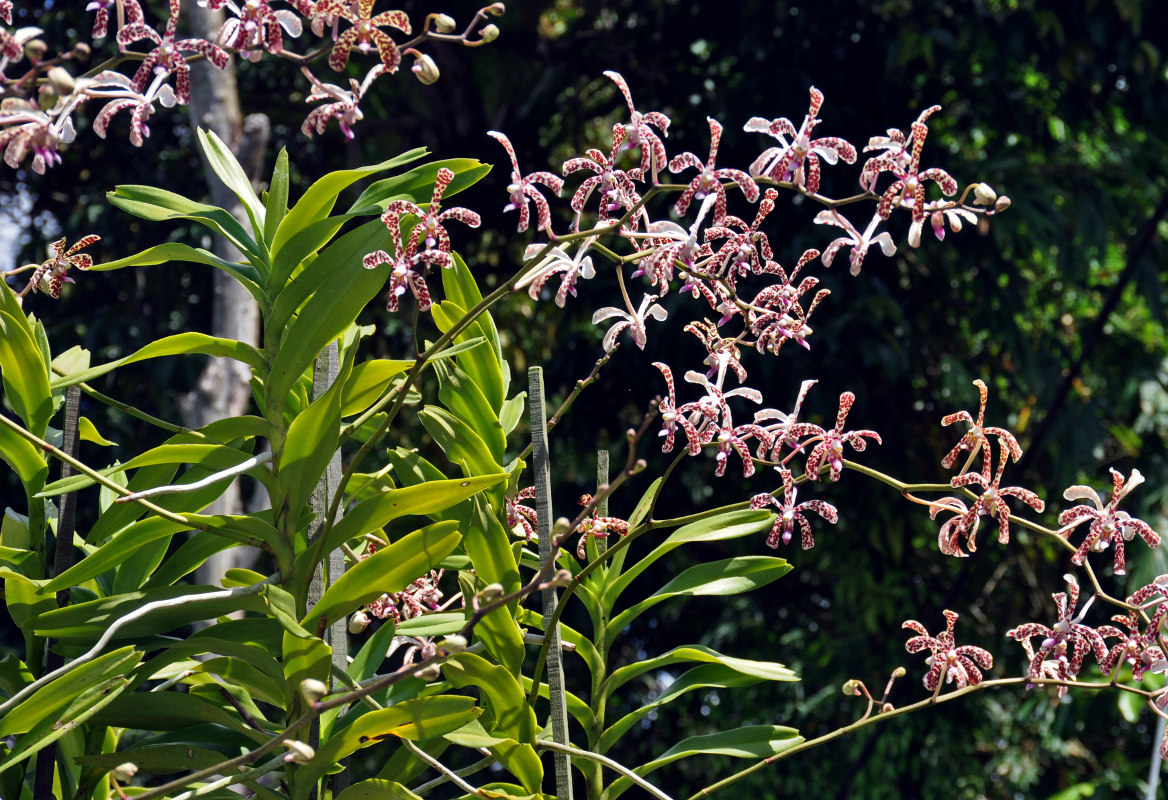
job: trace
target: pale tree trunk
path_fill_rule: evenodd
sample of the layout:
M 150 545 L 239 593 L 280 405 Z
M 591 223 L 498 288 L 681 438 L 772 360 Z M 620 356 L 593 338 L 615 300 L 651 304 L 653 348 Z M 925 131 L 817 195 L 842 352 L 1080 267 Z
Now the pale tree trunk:
M 195 126 L 211 130 L 230 147 L 254 185 L 259 183 L 270 133 L 270 120 L 263 114 L 242 115 L 233 62 L 224 70 L 215 69 L 208 61 L 192 64 L 190 113 Z M 214 357 L 207 363 L 194 390 L 180 398 L 180 409 L 187 427 L 197 428 L 216 420 L 245 413 L 251 400 L 248 368 L 235 360 Z M 211 334 L 259 346 L 260 314 L 255 301 L 242 286 L 221 270 L 214 270 L 214 281 Z M 216 554 L 199 570 L 198 581 L 208 584 L 217 584 L 228 568 L 250 565 L 255 555 L 246 548 L 236 547 Z M 250 224 L 242 204 L 208 167 L 203 159 L 211 204 L 225 208 L 247 228 Z M 187 11 L 193 36 L 211 40 L 223 22 L 223 11 L 213 11 L 189 2 Z M 237 480 L 204 514 L 238 514 L 245 510 L 240 485 Z M 222 237 L 216 236 L 213 247 L 215 254 L 230 261 L 241 260 L 242 254 Z

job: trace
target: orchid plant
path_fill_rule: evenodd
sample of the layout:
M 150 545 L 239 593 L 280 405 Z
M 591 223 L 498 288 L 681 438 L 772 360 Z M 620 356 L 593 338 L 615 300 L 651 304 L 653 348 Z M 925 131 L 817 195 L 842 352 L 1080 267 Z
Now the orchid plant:
M 247 209 L 247 221 L 165 189 L 124 184 L 109 194 L 111 205 L 147 221 L 186 219 L 228 236 L 243 256 L 232 262 L 180 241 L 123 256 L 90 235 L 49 245 L 50 259 L 4 274 L 32 273 L 22 290 L 0 286 L 0 368 L 10 413 L 0 414 L 0 455 L 24 488 L 24 507 L 7 509 L 0 535 L 0 564 L 7 614 L 24 635 L 25 654 L 0 662 L 0 793 L 6 797 L 62 795 L 91 799 L 219 796 L 237 785 L 259 797 L 419 797 L 440 787 L 458 797 L 569 797 L 577 786 L 592 800 L 613 800 L 631 789 L 669 800 L 672 783 L 647 777 L 679 760 L 727 753 L 751 763 L 694 791 L 697 800 L 846 731 L 807 738 L 792 727 L 762 724 L 684 738 L 644 764 L 621 763 L 622 742 L 642 721 L 693 688 L 796 681 L 796 673 L 778 662 L 745 660 L 695 644 L 621 664 L 615 642 L 652 607 L 677 597 L 735 595 L 782 579 L 793 564 L 769 552 L 696 564 L 647 592 L 648 567 L 678 547 L 751 537 L 764 548 L 815 545 L 808 511 L 833 524 L 847 517 L 840 485 L 871 478 L 948 518 L 937 533 L 940 556 L 970 556 L 981 517 L 994 519 L 1005 547 L 1011 521 L 1061 546 L 1094 589 L 1078 614 L 1078 579 L 1056 595 L 1057 621 L 1024 623 L 1003 634 L 1023 645 L 1022 675 L 987 679 L 996 661 L 985 647 L 957 643 L 955 610 L 937 635 L 909 619 L 908 653 L 928 652 L 922 682 L 928 697 L 913 703 L 892 697 L 897 665 L 879 702 L 857 678 L 843 688 L 869 705 L 848 731 L 995 686 L 1075 688 L 1087 654 L 1124 690 L 1167 719 L 1168 690 L 1117 683 L 1125 663 L 1136 681 L 1168 669 L 1160 626 L 1168 612 L 1164 581 L 1144 585 L 1124 601 L 1107 594 L 1086 555 L 1114 546 L 1114 574 L 1123 574 L 1125 541 L 1161 542 L 1151 526 L 1115 508 L 1143 479 L 1115 472 L 1108 502 L 1087 486 L 1070 487 L 1056 530 L 1012 511 L 1007 496 L 1042 514 L 1045 504 L 1032 490 L 999 485 L 1022 448 L 1007 428 L 984 425 L 988 388 L 979 380 L 979 414 L 957 411 L 939 421 L 971 426 L 940 466 L 968 460 L 946 484 L 907 484 L 844 456 L 884 441 L 875 429 L 844 430 L 858 397 L 843 391 L 833 428 L 799 418 L 815 379 L 801 379 L 793 407 L 773 408 L 749 380 L 743 352 L 774 358 L 787 340 L 811 347 L 810 314 L 830 298 L 812 272 L 848 246 L 854 277 L 873 244 L 888 258 L 896 253 L 894 215 L 908 223 L 907 244 L 919 247 L 921 226 L 990 220 L 1010 204 L 983 183 L 956 198 L 958 182 L 939 168 L 920 170 L 932 106 L 910 128 L 870 138 L 854 198 L 820 196 L 821 168 L 855 163 L 858 150 L 840 137 L 811 139 L 824 98 L 816 89 L 800 129 L 782 117 L 745 123 L 780 140 L 745 170 L 715 164 L 724 127 L 710 117 L 710 156 L 666 155 L 667 116 L 636 111 L 625 77 L 609 71 L 632 115 L 606 140 L 551 172 L 522 173 L 507 135 L 489 132 L 505 151 L 505 193 L 521 234 L 537 224 L 521 264 L 492 290 L 458 249 L 481 216 L 447 201 L 491 171 L 468 158 L 424 163 L 421 148 L 368 167 L 323 176 L 294 197 L 289 152 L 279 153 L 265 193 L 258 194 L 222 140 L 199 131 L 206 160 Z M 409 19 L 369 1 L 217 2 L 235 15 L 214 42 L 177 39 L 178 0 L 159 34 L 133 0 L 95 4 L 95 33 L 128 48 L 149 40 L 133 78 L 101 69 L 38 110 L 29 93 L 52 69 L 0 84 L 13 102 L 0 112 L 0 141 L 12 166 L 34 151 L 41 170 L 58 157 L 77 107 L 91 98 L 107 100 L 94 125 L 101 135 L 126 107 L 138 145 L 155 102 L 187 101 L 187 54 L 220 63 L 228 50 L 300 61 L 313 89 L 305 133 L 324 133 L 335 118 L 348 138 L 372 83 L 415 53 L 418 78 L 438 78 L 416 47 L 428 40 L 489 43 L 502 3 L 484 8 L 461 36 L 448 16 L 430 14 L 411 43 Z M 542 394 L 534 377 L 527 393 L 515 387 L 491 310 L 512 292 L 566 306 L 583 280 L 614 285 L 621 301 L 593 312 L 602 357 L 548 424 L 557 424 L 627 337 L 641 349 L 677 320 L 704 345 L 706 370 L 656 361 L 664 396 L 648 397 L 619 472 L 582 497 L 574 519 L 553 520 Z M 263 346 L 183 331 L 106 364 L 50 335 L 36 310 L 72 282 L 66 270 L 106 271 L 182 262 L 220 269 L 242 284 L 261 307 Z M 238 360 L 252 375 L 254 412 L 189 430 L 95 391 L 89 382 L 132 362 L 206 354 Z M 158 440 L 99 464 L 77 454 L 79 392 L 148 421 Z M 710 455 L 715 478 L 736 464 L 763 489 L 695 515 L 671 516 L 661 500 L 683 461 Z M 824 207 L 811 220 L 847 233 L 780 266 L 781 239 L 765 230 L 781 190 Z M 389 314 L 413 314 L 414 344 L 393 358 L 363 359 L 361 342 L 376 334 L 364 308 L 386 289 Z M 314 54 L 335 68 L 375 53 L 378 62 L 348 91 L 321 82 L 282 39 L 303 34 L 303 24 L 329 41 Z M 263 553 L 258 570 L 231 570 L 216 587 L 191 584 L 186 577 L 216 551 L 247 545 Z M 204 508 L 241 474 L 258 483 L 268 508 L 245 514 L 206 515 Z M 638 452 L 656 428 L 674 462 L 635 499 L 624 492 L 647 465 Z M 687 664 L 668 692 L 640 703 L 629 685 L 654 669 Z M 342 190 L 380 174 L 346 211 L 333 213 Z M 1093 604 L 1118 610 L 1109 626 L 1084 622 Z M 663 168 L 698 171 L 685 185 L 660 183 Z M 95 504 L 92 525 L 76 530 L 78 498 Z M 582 607 L 586 631 L 561 623 L 565 607 Z M 586 172 L 563 209 L 534 186 L 556 195 Z M 532 446 L 516 431 L 531 406 Z M 1078 547 L 1067 540 L 1087 520 L 1091 529 Z M 631 710 L 614 719 L 617 694 Z M 557 214 L 572 232 L 554 235 Z M 800 485 L 818 496 L 796 503 Z M 425 432 L 400 424 L 408 413 Z

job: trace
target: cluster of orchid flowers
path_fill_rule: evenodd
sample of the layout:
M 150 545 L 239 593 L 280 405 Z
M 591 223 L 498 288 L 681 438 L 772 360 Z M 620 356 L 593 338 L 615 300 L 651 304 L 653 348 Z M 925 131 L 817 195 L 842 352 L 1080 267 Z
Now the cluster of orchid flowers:
M 231 52 L 254 62 L 267 54 L 298 64 L 312 86 L 307 103 L 325 102 L 311 110 L 301 127 L 305 136 L 323 132 L 334 119 L 347 139 L 353 137 L 352 126 L 362 118 L 360 103 L 377 77 L 397 72 L 404 56 L 413 57 L 412 72 L 425 85 L 439 80 L 439 70 L 432 57 L 416 49 L 427 41 L 448 41 L 476 47 L 494 40 L 500 31 L 487 19 L 505 13 L 502 2 L 481 9 L 462 33 L 456 33 L 456 21 L 446 14 L 428 14 L 421 32 L 400 45 L 388 31 L 409 37 L 413 30 L 406 14 L 396 9 L 374 13 L 374 0 L 285 0 L 284 7 L 274 7 L 278 0 L 200 0 L 200 4 L 226 12 L 224 23 L 212 38 L 177 38 L 181 0 L 169 0 L 169 13 L 161 31 L 148 23 L 139 0 L 92 0 L 86 8 L 95 13 L 91 39 L 104 40 L 112 31 L 120 54 L 87 74 L 76 76 L 67 65 L 89 58 L 91 47 L 83 42 L 51 57 L 41 28 L 31 26 L 10 30 L 0 26 L 0 146 L 6 163 L 15 169 L 32 154 L 31 167 L 38 175 L 61 160 L 59 149 L 76 138 L 73 115 L 84 103 L 95 100 L 106 103 L 93 117 L 93 130 L 104 139 L 119 112 L 129 111 L 129 140 L 139 147 L 149 135 L 148 121 L 157 109 L 190 102 L 190 61 L 203 58 L 221 70 L 227 67 Z M 318 80 L 307 64 L 326 55 L 332 70 L 344 71 L 354 51 L 378 58 L 361 80 L 350 78 L 348 89 Z M 287 38 L 301 37 L 305 22 L 324 43 L 302 54 L 286 49 Z M 11 0 L 0 0 L 0 19 L 11 27 L 13 10 Z M 128 55 L 138 63 L 132 76 L 113 69 Z M 14 65 L 29 63 L 19 75 L 9 74 Z

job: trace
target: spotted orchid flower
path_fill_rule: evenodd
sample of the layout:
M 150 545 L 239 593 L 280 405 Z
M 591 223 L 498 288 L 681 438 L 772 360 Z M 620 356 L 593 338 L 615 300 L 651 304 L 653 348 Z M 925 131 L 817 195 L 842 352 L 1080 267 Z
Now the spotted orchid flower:
M 1013 434 L 1006 429 L 984 425 L 985 412 L 988 398 L 988 390 L 986 385 L 981 379 L 976 379 L 972 382 L 979 390 L 979 408 L 976 423 L 969 412 L 963 410 L 944 416 L 941 421 L 942 426 L 948 426 L 960 421 L 968 423 L 970 427 L 957 444 L 942 460 L 942 466 L 948 469 L 953 467 L 960 453 L 969 451 L 971 460 L 980 447 L 984 462 L 989 462 L 991 449 L 988 436 L 997 436 L 1015 462 L 1022 456 L 1022 450 Z
M 30 292 L 40 292 L 48 294 L 55 299 L 60 299 L 62 287 L 66 283 L 75 283 L 67 275 L 67 271 L 71 266 L 85 271 L 93 265 L 92 256 L 78 252 L 89 245 L 100 241 L 100 236 L 90 235 L 82 238 L 71 247 L 66 248 L 66 238 L 61 238 L 49 246 L 50 258 L 38 266 L 19 296 L 24 297 Z
M 12 25 L 12 12 L 13 8 L 11 0 L 0 0 L 0 19 L 8 25 Z
M 845 392 L 840 395 L 839 407 L 835 427 L 826 430 L 812 423 L 798 423 L 792 426 L 790 432 L 794 438 L 811 437 L 800 442 L 800 448 L 816 443 L 807 458 L 805 473 L 809 480 L 818 480 L 822 469 L 825 464 L 829 467 L 829 477 L 832 482 L 838 481 L 842 473 L 844 444 L 850 445 L 856 452 L 862 452 L 868 447 L 864 437 L 871 438 L 878 444 L 883 443 L 879 434 L 871 430 L 861 430 L 844 432 L 843 428 L 850 410 L 856 399 L 852 392 Z
M 576 283 L 580 278 L 591 279 L 596 274 L 592 259 L 587 253 L 592 244 L 596 241 L 596 237 L 587 237 L 580 245 L 574 258 L 562 248 L 557 246 L 551 248 L 541 262 L 533 267 L 531 272 L 518 281 L 513 287 L 517 291 L 527 287 L 529 295 L 533 300 L 538 300 L 543 287 L 555 274 L 562 274 L 561 284 L 555 296 L 555 302 L 560 308 L 564 307 L 568 295 L 576 297 Z M 526 249 L 524 259 L 528 261 L 535 258 L 545 245 L 533 244 Z
M 806 511 L 813 511 L 834 525 L 838 519 L 838 511 L 833 505 L 821 500 L 810 500 L 796 505 L 796 491 L 792 474 L 786 468 L 778 467 L 783 486 L 783 497 L 781 501 L 770 493 L 760 493 L 751 499 L 750 508 L 757 510 L 774 504 L 779 511 L 765 544 L 776 550 L 780 543 L 789 544 L 792 539 L 795 525 L 799 524 L 802 549 L 807 550 L 815 547 L 811 526 L 805 515 Z
M 208 4 L 213 10 L 227 6 L 235 15 L 224 22 L 217 37 L 217 43 L 235 50 L 251 62 L 258 62 L 264 50 L 275 55 L 283 50 L 283 37 L 285 32 L 292 37 L 298 37 L 302 31 L 302 25 L 299 17 L 291 11 L 271 8 L 268 0 L 246 0 L 241 5 L 233 0 L 209 0 Z
M 960 616 L 955 612 L 946 609 L 944 613 L 947 623 L 946 630 L 936 636 L 931 636 L 922 624 L 914 620 L 905 621 L 902 626 L 918 634 L 906 641 L 906 650 L 910 653 L 917 653 L 927 649 L 931 654 L 925 663 L 930 667 L 923 679 L 923 684 L 927 691 L 938 691 L 943 683 L 955 683 L 958 690 L 970 685 L 977 686 L 982 680 L 982 669 L 992 669 L 993 657 L 988 651 L 976 646 L 956 646 L 954 634 L 955 623 Z
M 455 220 L 474 228 L 480 227 L 481 219 L 477 213 L 461 207 L 455 207 L 442 211 L 441 204 L 443 194 L 455 177 L 453 172 L 443 166 L 437 173 L 431 203 L 426 211 L 411 201 L 399 200 L 390 202 L 385 213 L 401 215 L 408 213 L 417 216 L 419 220 L 411 232 L 408 247 L 416 247 L 423 238 L 427 249 L 437 248 L 448 254 L 451 250 L 449 235 L 444 226 L 445 221 Z
M 613 533 L 623 536 L 628 535 L 630 528 L 629 522 L 620 518 L 609 516 L 600 516 L 594 508 L 591 513 L 580 525 L 581 536 L 577 548 L 577 556 L 581 559 L 586 558 L 586 548 L 587 542 L 590 537 L 595 540 L 606 539 Z M 585 494 L 579 498 L 579 505 L 587 506 L 593 501 L 593 495 Z
M 367 269 L 373 269 L 385 263 L 391 264 L 387 310 L 395 313 L 399 308 L 399 298 L 409 290 L 415 295 L 420 313 L 431 309 L 432 301 L 424 275 L 415 269 L 421 264 L 449 267 L 452 263 L 450 254 L 439 250 L 428 249 L 418 253 L 417 242 L 412 240 L 404 248 L 400 222 L 401 215 L 387 211 L 381 218 L 387 227 L 394 245 L 393 255 L 381 249 L 368 254 L 363 258 L 363 266 Z
M 780 146 L 767 149 L 749 166 L 750 174 L 755 177 L 765 176 L 777 182 L 791 182 L 812 194 L 818 193 L 820 182 L 820 158 L 833 166 L 841 158 L 848 164 L 854 163 L 857 157 L 855 147 L 843 139 L 828 137 L 812 140 L 811 132 L 821 121 L 817 116 L 824 100 L 823 93 L 811 86 L 809 111 L 798 131 L 788 118 L 779 118 L 769 122 L 761 117 L 752 117 L 744 127 L 744 131 L 765 133 L 779 140 Z M 786 142 L 789 135 L 791 142 Z
M 71 143 L 76 135 L 70 113 L 62 113 L 52 117 L 20 98 L 10 98 L 0 109 L 0 147 L 4 152 L 4 162 L 11 167 L 17 168 L 31 152 L 33 157 L 31 166 L 35 173 L 43 175 L 46 169 L 61 162 L 59 151 L 60 145 Z
M 888 219 L 895 204 L 911 209 L 913 222 L 923 222 L 927 215 L 925 207 L 925 182 L 934 181 L 948 197 L 957 191 L 957 183 L 948 173 L 937 167 L 920 172 L 920 158 L 928 127 L 921 121 L 913 123 L 912 132 L 911 154 L 907 166 L 900 160 L 885 156 L 872 159 L 863 167 L 866 174 L 890 171 L 896 179 L 882 194 L 876 212 L 883 219 Z
M 707 394 L 699 400 L 685 405 L 679 410 L 691 414 L 691 422 L 695 424 L 702 445 L 713 442 L 717 445 L 715 477 L 721 477 L 725 474 L 731 452 L 737 453 L 743 464 L 743 477 L 749 477 L 755 473 L 755 467 L 745 440 L 751 438 L 761 439 L 769 448 L 770 436 L 762 427 L 752 423 L 735 426 L 728 398 L 742 396 L 756 403 L 762 403 L 762 394 L 751 387 L 741 386 L 724 391 L 719 384 L 723 376 L 719 376 L 719 382 L 710 381 L 706 375 L 690 370 L 685 376 L 685 381 L 701 385 Z
M 175 76 L 175 93 L 179 103 L 186 104 L 190 101 L 190 69 L 183 51 L 198 53 L 219 69 L 225 69 L 228 63 L 228 55 L 224 50 L 202 39 L 188 39 L 176 41 L 175 36 L 180 8 L 180 0 L 169 0 L 170 13 L 163 34 L 159 35 L 155 30 L 142 22 L 128 24 L 117 33 L 117 43 L 122 48 L 143 39 L 149 39 L 157 45 L 144 58 L 133 78 L 133 88 L 140 94 L 151 94 L 146 90 L 152 81 L 160 81 L 172 72 Z
M 751 273 L 758 274 L 763 270 L 763 260 L 773 260 L 773 254 L 767 235 L 759 229 L 763 221 L 774 209 L 778 191 L 769 187 L 764 195 L 753 223 L 748 226 L 744 221 L 728 214 L 722 224 L 708 228 L 705 233 L 706 243 L 722 238 L 726 240 L 714 255 L 708 267 L 710 271 L 724 276 L 733 287 L 738 279 Z
M 1113 493 L 1105 505 L 1096 491 L 1088 486 L 1070 486 L 1063 495 L 1066 500 L 1088 500 L 1091 504 L 1078 505 L 1062 512 L 1059 517 L 1059 534 L 1067 539 L 1075 528 L 1090 520 L 1088 534 L 1072 558 L 1074 564 L 1081 565 L 1089 552 L 1100 552 L 1114 545 L 1113 569 L 1116 575 L 1125 574 L 1125 562 L 1124 543 L 1133 539 L 1137 533 L 1152 549 L 1159 545 L 1160 537 L 1146 522 L 1133 518 L 1126 512 L 1117 510 L 1117 504 L 1145 480 L 1137 469 L 1125 480 L 1121 473 L 1113 468 L 1111 472 L 1113 483 Z
M 944 239 L 946 234 L 946 221 L 953 233 L 959 233 L 963 228 L 963 224 L 967 223 L 976 225 L 978 221 L 977 215 L 966 209 L 959 207 L 949 207 L 945 201 L 936 201 L 925 204 L 926 218 L 919 220 L 915 220 L 910 224 L 908 243 L 915 248 L 921 245 L 921 236 L 926 220 L 939 241 Z
M 396 71 L 401 60 L 401 55 L 395 41 L 380 28 L 389 26 L 409 36 L 411 28 L 408 18 L 404 12 L 397 10 L 387 11 L 371 16 L 375 0 L 357 0 L 356 4 L 348 0 L 320 0 L 314 8 L 313 17 L 326 17 L 343 18 L 352 24 L 337 38 L 329 56 L 329 66 L 339 72 L 345 68 L 351 51 L 355 46 L 363 55 L 375 47 L 386 71 L 392 73 Z
M 764 426 L 770 438 L 771 445 L 768 458 L 775 460 L 782 458 L 782 447 L 787 446 L 793 447 L 793 452 L 800 452 L 803 447 L 796 442 L 798 437 L 794 430 L 799 423 L 798 418 L 802 404 L 809 391 L 818 381 L 810 379 L 802 382 L 793 410 L 789 414 L 773 409 L 764 409 L 756 412 L 754 419 L 755 424 L 770 423 Z M 757 456 L 761 459 L 768 457 L 768 451 L 760 450 Z M 779 420 L 771 424 L 771 420 Z
M 536 498 L 536 491 L 534 485 L 518 491 L 514 498 L 504 497 L 507 525 L 510 530 L 514 530 L 517 526 L 521 528 L 525 538 L 525 542 L 530 543 L 536 534 L 535 527 L 538 523 L 538 515 L 536 509 L 520 503 L 519 500 L 528 500 Z
M 886 231 L 874 236 L 875 231 L 883 218 L 878 214 L 874 215 L 863 233 L 835 209 L 825 209 L 816 215 L 813 222 L 842 228 L 848 235 L 834 240 L 824 249 L 822 260 L 825 266 L 830 266 L 838 251 L 843 247 L 852 247 L 849 257 L 850 273 L 854 276 L 860 273 L 864 259 L 872 245 L 879 245 L 885 256 L 890 257 L 896 253 L 896 247 L 890 234 Z
M 686 324 L 684 330 L 697 336 L 706 348 L 707 355 L 703 362 L 709 367 L 706 377 L 713 378 L 716 384 L 721 386 L 728 369 L 732 370 L 741 384 L 747 379 L 747 372 L 741 362 L 741 354 L 737 339 L 721 336 L 716 325 L 707 319 Z
M 1157 643 L 1161 624 L 1168 615 L 1168 604 L 1162 604 L 1152 615 L 1147 625 L 1141 634 L 1142 620 L 1136 611 L 1129 610 L 1127 614 L 1113 616 L 1112 621 L 1127 627 L 1127 634 L 1111 625 L 1099 626 L 1098 631 L 1102 636 L 1120 638 L 1119 642 L 1112 646 L 1106 657 L 1099 663 L 1103 675 L 1110 675 L 1125 663 L 1131 665 L 1133 679 L 1139 682 L 1147 671 L 1162 669 L 1166 657 L 1164 651 Z
M 705 198 L 695 221 L 688 230 L 673 221 L 661 221 L 649 223 L 645 232 L 624 232 L 625 237 L 636 239 L 647 239 L 654 248 L 653 254 L 639 263 L 633 277 L 647 273 L 651 286 L 659 291 L 662 297 L 668 293 L 673 276 L 675 262 L 680 263 L 686 284 L 681 291 L 691 290 L 695 280 L 689 273 L 697 260 L 711 254 L 710 248 L 698 242 L 698 232 L 715 198 L 711 194 Z
M 588 170 L 596 173 L 582 183 L 570 201 L 570 206 L 577 213 L 572 229 L 579 230 L 580 218 L 593 191 L 600 189 L 600 218 L 602 222 L 609 220 L 616 211 L 633 207 L 640 199 L 631 178 L 627 172 L 615 167 L 615 159 L 628 134 L 623 126 L 616 124 L 613 128 L 613 142 L 608 156 L 596 148 L 587 150 L 587 156 L 565 160 L 561 171 L 566 176 L 582 170 Z
M 97 75 L 87 91 L 93 97 L 113 97 L 94 118 L 93 131 L 102 138 L 106 138 L 109 124 L 120 111 L 130 109 L 130 143 L 136 147 L 141 147 L 150 132 L 146 123 L 155 111 L 155 102 L 169 109 L 177 104 L 177 98 L 170 85 L 152 86 L 153 95 L 143 95 L 134 91 L 132 81 L 126 76 L 113 71 L 105 71 Z
M 736 183 L 750 204 L 758 201 L 760 190 L 754 179 L 741 170 L 726 168 L 714 168 L 723 128 L 717 120 L 707 117 L 711 136 L 710 154 L 705 164 L 693 152 L 686 152 L 674 157 L 669 164 L 670 171 L 676 173 L 692 167 L 699 171 L 678 199 L 674 207 L 678 215 L 684 215 L 693 199 L 702 199 L 711 194 L 716 196 L 712 221 L 714 225 L 722 225 L 727 215 L 727 195 L 722 180 L 732 180 Z
M 819 282 L 817 278 L 810 276 L 804 278 L 797 286 L 794 281 L 801 269 L 820 255 L 818 250 L 810 249 L 805 251 L 789 275 L 777 262 L 768 260 L 759 274 L 778 276 L 778 282 L 764 288 L 756 294 L 750 305 L 755 309 L 763 309 L 784 314 L 798 308 L 798 301 L 804 294 L 817 286 Z
M 1093 653 L 1097 661 L 1101 663 L 1108 657 L 1108 649 L 1101 633 L 1080 622 L 1091 605 L 1090 599 L 1077 616 L 1073 615 L 1078 604 L 1079 588 L 1072 576 L 1067 575 L 1068 591 L 1052 594 L 1059 612 L 1057 622 L 1051 627 L 1037 623 L 1030 623 L 1019 626 L 1007 632 L 1006 637 L 1028 644 L 1031 638 L 1037 636 L 1044 637 L 1037 651 L 1026 648 L 1029 659 L 1028 678 L 1052 677 L 1066 681 L 1073 681 L 1080 671 L 1087 652 Z M 1060 697 L 1066 693 L 1067 686 L 1060 686 L 1059 691 Z
M 776 356 L 787 341 L 794 341 L 806 349 L 811 349 L 807 339 L 813 332 L 807 322 L 820 303 L 830 294 L 830 290 L 822 289 L 817 292 L 807 310 L 803 311 L 797 303 L 792 304 L 785 310 L 773 310 L 763 311 L 751 309 L 748 316 L 750 330 L 756 337 L 755 346 L 759 353 L 768 352 Z
M 563 189 L 563 179 L 549 172 L 541 171 L 532 173 L 524 177 L 519 168 L 515 151 L 510 141 L 504 134 L 494 131 L 488 131 L 488 135 L 500 142 L 509 156 L 512 166 L 511 182 L 507 188 L 511 201 L 505 206 L 504 211 L 519 210 L 518 233 L 528 230 L 530 218 L 529 202 L 534 202 L 537 214 L 537 230 L 546 230 L 551 234 L 551 214 L 548 202 L 534 185 L 538 183 L 550 189 L 558 196 Z
M 104 38 L 107 34 L 111 8 L 116 8 L 119 0 L 91 0 L 86 7 L 86 11 L 95 11 L 96 15 L 93 28 L 90 36 L 95 39 Z M 137 0 L 122 0 L 121 5 L 126 24 L 142 23 L 144 19 L 143 12 Z M 10 18 L 7 22 L 11 24 Z
M 646 180 L 646 176 L 651 176 L 653 185 L 657 183 L 659 171 L 665 168 L 667 161 L 667 154 L 661 138 L 653 130 L 651 126 L 655 127 L 661 132 L 661 136 L 667 136 L 670 119 L 661 112 L 637 112 L 629 88 L 624 78 L 616 71 L 606 71 L 602 74 L 614 81 L 627 103 L 630 114 L 630 122 L 624 125 L 628 146 L 641 148 L 640 168 L 628 171 L 633 180 Z
M 886 136 L 874 136 L 870 138 L 868 144 L 863 148 L 864 152 L 876 152 L 880 154 L 872 157 L 865 163 L 859 182 L 864 191 L 874 191 L 875 184 L 879 176 L 879 170 L 873 169 L 872 165 L 877 159 L 884 158 L 892 160 L 903 168 L 907 167 L 911 160 L 913 131 L 910 127 L 910 133 L 907 137 L 902 130 L 889 128 Z M 923 125 L 935 113 L 942 108 L 938 105 L 933 105 L 923 110 L 915 121 Z
M 663 374 L 667 387 L 668 396 L 659 401 L 659 410 L 663 425 L 659 435 L 665 439 L 662 448 L 663 453 L 670 453 L 674 447 L 677 427 L 681 427 L 687 437 L 687 450 L 690 455 L 697 455 L 701 448 L 701 437 L 693 422 L 688 419 L 688 415 L 682 412 L 677 403 L 675 382 L 670 367 L 660 361 L 652 364 Z
M 628 328 L 635 344 L 643 351 L 647 342 L 646 324 L 649 318 L 664 321 L 669 313 L 656 302 L 658 295 L 644 295 L 638 311 L 626 310 L 614 307 L 599 308 L 594 314 L 592 320 L 593 325 L 617 317 L 622 318 L 612 326 L 603 338 L 602 345 L 605 352 L 612 352 L 616 344 L 616 337 Z
M 376 64 L 361 82 L 350 78 L 350 90 L 347 91 L 336 85 L 323 83 L 315 77 L 307 67 L 302 67 L 302 73 L 309 79 L 313 86 L 312 92 L 304 99 L 309 103 L 327 99 L 334 101 L 312 109 L 301 126 L 301 132 L 310 138 L 314 133 L 323 134 L 330 120 L 336 119 L 346 140 L 351 140 L 355 137 L 351 127 L 364 117 L 358 105 L 375 79 L 386 72 L 383 64 Z
M 998 468 L 991 476 L 991 461 L 984 458 L 981 472 L 974 472 L 957 475 L 951 479 L 950 485 L 955 488 L 977 485 L 982 488 L 982 492 L 970 507 L 951 528 L 950 550 L 959 551 L 958 537 L 965 534 L 970 552 L 976 551 L 975 537 L 982 515 L 997 518 L 999 531 L 998 542 L 1009 543 L 1009 527 L 1010 509 L 1003 498 L 1009 496 L 1017 498 L 1039 513 L 1045 509 L 1045 503 L 1033 492 L 1021 487 L 1000 487 L 1001 479 L 1012 455 L 1010 443 L 999 437 L 1000 444 Z

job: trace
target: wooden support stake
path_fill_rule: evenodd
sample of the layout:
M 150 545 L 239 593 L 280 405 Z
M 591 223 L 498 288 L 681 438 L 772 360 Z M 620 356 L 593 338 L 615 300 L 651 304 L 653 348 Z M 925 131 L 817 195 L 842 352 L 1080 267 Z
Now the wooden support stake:
M 547 436 L 547 426 L 542 367 L 531 367 L 529 371 L 529 399 L 532 435 L 533 473 L 536 496 L 537 522 L 541 564 L 553 559 L 552 525 L 553 515 L 551 498 L 550 458 Z M 553 586 L 542 590 L 543 614 L 545 635 L 548 639 L 547 673 L 551 711 L 552 739 L 558 744 L 568 746 L 568 723 L 561 648 L 558 626 L 549 628 L 557 603 L 557 591 Z M 563 752 L 554 752 L 553 756 L 556 778 L 556 791 L 558 800 L 573 800 L 570 756 Z

